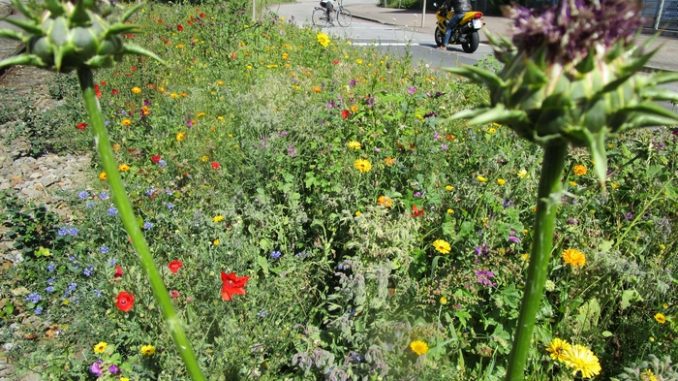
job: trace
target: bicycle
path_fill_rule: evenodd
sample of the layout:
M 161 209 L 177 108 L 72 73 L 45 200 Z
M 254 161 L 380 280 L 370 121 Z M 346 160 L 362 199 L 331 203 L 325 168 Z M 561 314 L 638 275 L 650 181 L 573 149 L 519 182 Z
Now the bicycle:
M 352 21 L 352 13 L 347 9 L 343 5 L 343 1 L 339 1 L 334 12 L 331 12 L 328 20 L 328 18 L 326 9 L 322 7 L 315 7 L 312 16 L 312 22 L 314 26 L 325 27 L 331 25 L 333 25 L 332 21 L 333 15 L 336 20 L 340 26 L 345 27 L 349 26 Z

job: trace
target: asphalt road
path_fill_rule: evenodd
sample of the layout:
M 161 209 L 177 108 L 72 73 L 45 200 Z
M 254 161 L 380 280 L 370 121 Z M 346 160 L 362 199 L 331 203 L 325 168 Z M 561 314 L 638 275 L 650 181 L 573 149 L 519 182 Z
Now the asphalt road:
M 434 38 L 435 25 L 430 25 L 430 33 L 419 33 L 388 25 L 353 18 L 351 25 L 347 27 L 333 26 L 322 29 L 331 36 L 345 38 L 351 40 L 354 46 L 374 46 L 396 57 L 403 56 L 409 51 L 414 62 L 428 65 L 435 68 L 448 67 L 464 64 L 472 64 L 492 53 L 490 46 L 481 43 L 479 48 L 474 54 L 469 54 L 462 51 L 461 46 L 456 47 L 451 45 L 447 52 L 436 49 Z M 312 26 L 311 18 L 314 8 L 319 5 L 319 0 L 297 0 L 296 3 L 281 4 L 270 8 L 270 10 L 300 26 Z M 344 5 L 359 3 L 364 3 L 366 0 L 344 0 Z
M 430 25 L 430 33 L 421 33 L 394 26 L 358 19 L 354 17 L 351 25 L 347 27 L 333 26 L 322 29 L 331 36 L 352 40 L 354 46 L 372 46 L 395 57 L 405 56 L 409 53 L 414 64 L 427 65 L 432 68 L 442 68 L 474 63 L 492 54 L 492 48 L 486 44 L 481 43 L 477 51 L 471 54 L 463 52 L 460 46 L 450 46 L 447 51 L 436 49 L 434 38 L 435 25 Z M 270 8 L 271 11 L 300 26 L 312 26 L 311 18 L 314 8 L 319 6 L 319 0 L 298 0 L 294 3 L 280 4 Z M 678 106 L 663 101 L 662 106 L 678 113 Z M 344 0 L 344 5 L 365 3 L 370 0 Z M 678 81 L 663 87 L 678 93 Z

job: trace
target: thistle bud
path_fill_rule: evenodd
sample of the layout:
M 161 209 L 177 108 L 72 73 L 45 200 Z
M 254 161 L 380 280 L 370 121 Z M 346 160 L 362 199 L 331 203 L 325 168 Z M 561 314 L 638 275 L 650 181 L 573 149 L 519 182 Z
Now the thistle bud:
M 13 5 L 24 15 L 26 19 L 7 18 L 4 20 L 22 29 L 19 33 L 8 30 L 0 29 L 0 36 L 17 40 L 26 45 L 26 53 L 0 61 L 0 68 L 20 64 L 31 65 L 60 72 L 68 72 L 81 67 L 86 67 L 92 69 L 109 66 L 116 60 L 120 60 L 124 54 L 135 54 L 144 55 L 162 62 L 156 55 L 137 46 L 124 42 L 121 34 L 137 31 L 137 26 L 125 23 L 140 7 L 140 5 L 131 7 L 116 21 L 110 23 L 101 16 L 110 14 L 110 7 L 105 1 L 85 0 L 78 0 L 75 4 L 53 0 L 45 0 L 41 8 L 35 11 L 29 9 L 19 0 L 12 0 Z
M 497 122 L 508 126 L 524 138 L 542 145 L 558 142 L 588 147 L 593 157 L 594 169 L 600 183 L 604 184 L 607 162 L 604 142 L 607 135 L 639 127 L 678 123 L 678 115 L 658 106 L 655 101 L 678 101 L 678 94 L 658 87 L 663 84 L 678 81 L 678 73 L 659 73 L 645 74 L 639 72 L 652 56 L 654 51 L 646 52 L 630 43 L 641 22 L 638 2 L 623 0 L 562 0 L 558 6 L 535 11 L 522 7 L 515 7 L 510 12 L 514 20 L 515 33 L 512 41 L 488 35 L 496 56 L 505 66 L 498 74 L 480 68 L 468 66 L 449 70 L 489 87 L 490 104 L 476 109 L 463 111 L 455 115 L 452 119 L 471 118 L 470 124 Z

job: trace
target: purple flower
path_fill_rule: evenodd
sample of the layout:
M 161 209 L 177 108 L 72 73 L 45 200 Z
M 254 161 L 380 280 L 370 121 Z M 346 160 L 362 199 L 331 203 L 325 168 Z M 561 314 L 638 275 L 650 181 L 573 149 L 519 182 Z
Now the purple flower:
M 533 55 L 545 48 L 547 59 L 551 62 L 567 63 L 576 61 L 585 56 L 596 46 L 610 47 L 619 41 L 628 41 L 642 24 L 640 14 L 639 2 L 624 0 L 567 0 L 560 1 L 560 5 L 537 10 L 527 8 L 520 6 L 512 7 L 512 16 L 515 30 L 513 41 L 519 51 L 525 52 L 529 55 Z
M 285 130 L 278 132 L 278 136 L 283 138 L 288 136 L 289 134 L 289 132 Z
M 118 212 L 117 208 L 116 208 L 113 206 L 112 206 L 108 208 L 107 213 L 108 215 L 114 217 L 112 216 L 117 216 Z
M 420 191 L 418 191 L 413 193 L 413 197 L 418 198 L 419 198 L 423 197 L 423 193 Z
M 521 240 L 520 238 L 516 236 L 514 231 L 512 231 L 508 238 L 508 241 L 516 244 L 521 242 Z
M 170 202 L 166 202 L 165 205 L 168 210 L 173 210 L 175 206 L 174 204 Z
M 185 124 L 187 128 L 188 127 L 189 128 L 193 126 L 193 121 L 192 119 L 188 119 Z
M 158 162 L 158 166 L 161 168 L 165 168 L 167 166 L 167 162 L 163 159 L 162 159 Z
M 634 213 L 629 211 L 630 212 L 628 212 L 624 214 L 624 218 L 627 222 L 628 221 L 632 220 L 635 216 L 635 214 Z
M 488 248 L 487 244 L 482 244 L 482 245 L 475 247 L 474 252 L 475 250 L 476 255 L 481 256 L 485 256 L 489 254 L 489 246 Z
M 99 199 L 104 201 L 109 199 L 109 194 L 106 192 L 101 192 L 99 195 Z
M 109 366 L 108 370 L 110 374 L 115 375 L 119 374 L 120 372 L 120 368 L 115 364 L 113 364 Z
M 482 269 L 484 270 L 479 270 L 475 271 L 476 278 L 478 283 L 485 286 L 490 287 L 496 286 L 496 283 L 492 282 L 491 279 L 495 276 L 493 272 L 489 270 L 486 270 Z
M 110 250 L 107 246 L 103 245 L 99 248 L 99 252 L 103 254 L 105 254 L 109 253 Z
M 143 229 L 147 231 L 153 228 L 154 224 L 150 222 L 144 222 L 143 227 Z
M 43 311 L 43 307 L 41 306 L 37 306 L 34 310 L 34 314 L 37 315 L 41 315 Z
M 25 300 L 31 303 L 35 304 L 41 301 L 42 300 L 42 296 L 38 293 L 37 292 L 33 292 L 26 296 Z
M 89 277 L 93 274 L 94 268 L 92 265 L 88 265 L 83 271 L 83 275 L 87 276 L 85 277 Z
M 449 148 L 448 144 L 441 144 L 440 146 L 440 150 L 443 151 L 447 151 Z
M 87 209 L 90 209 L 94 207 L 95 206 L 95 202 L 90 200 L 88 200 L 85 205 Z
M 354 87 L 356 86 L 357 82 L 355 79 L 351 79 L 349 82 L 349 87 L 353 88 Z
M 99 377 L 103 374 L 103 370 L 102 367 L 103 361 L 102 360 L 98 360 L 91 364 L 91 365 L 89 369 L 90 373 L 95 376 Z
M 296 157 L 298 153 L 296 148 L 294 145 L 290 144 L 287 148 L 287 153 L 289 157 Z
M 368 95 L 365 99 L 365 104 L 369 107 L 373 107 L 375 103 L 376 99 L 376 98 L 371 95 Z
M 48 293 L 53 293 L 55 291 L 55 287 L 51 285 L 47 287 L 46 286 L 45 291 Z
M 51 273 L 52 272 L 56 269 L 56 265 L 53 263 L 49 263 L 47 267 L 47 271 Z
M 336 108 L 336 104 L 334 100 L 331 100 L 326 103 L 326 108 L 328 109 L 332 109 Z
M 271 259 L 275 260 L 279 259 L 282 255 L 283 254 L 279 251 L 273 251 L 270 255 Z
M 415 86 L 410 86 L 409 88 L 408 86 L 407 93 L 410 95 L 414 95 L 416 93 L 417 89 Z
M 78 197 L 82 200 L 88 199 L 90 196 L 89 192 L 87 191 L 81 191 L 80 193 L 79 191 Z

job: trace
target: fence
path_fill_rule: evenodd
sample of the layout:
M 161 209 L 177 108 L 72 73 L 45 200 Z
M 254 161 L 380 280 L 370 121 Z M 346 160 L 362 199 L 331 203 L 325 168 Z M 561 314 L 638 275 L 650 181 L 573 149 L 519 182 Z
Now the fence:
M 643 3 L 643 9 L 642 14 L 645 21 L 643 28 L 660 31 L 678 32 L 678 0 L 645 0 Z

